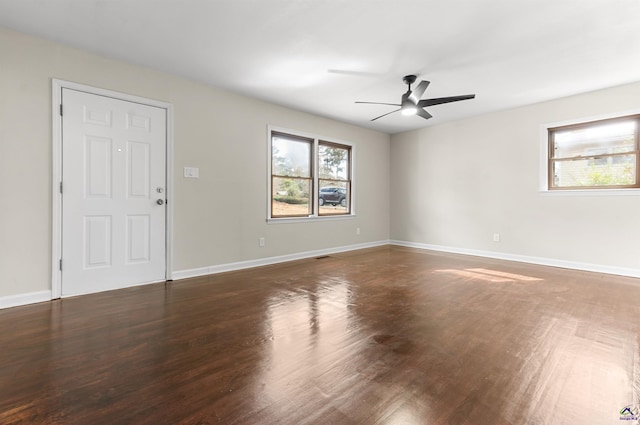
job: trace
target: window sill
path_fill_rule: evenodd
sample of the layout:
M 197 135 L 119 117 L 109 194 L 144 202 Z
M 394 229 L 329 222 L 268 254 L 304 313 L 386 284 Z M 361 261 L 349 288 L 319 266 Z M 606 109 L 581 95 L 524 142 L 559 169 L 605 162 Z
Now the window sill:
M 354 214 L 347 215 L 323 216 L 294 217 L 272 218 L 268 218 L 267 221 L 268 224 L 284 224 L 289 223 L 312 222 L 332 221 L 341 220 L 346 220 L 355 218 L 357 216 Z
M 544 196 L 588 196 L 586 197 L 595 196 L 640 196 L 640 189 L 633 188 L 631 189 L 581 189 L 559 190 L 551 190 L 543 189 L 539 192 Z

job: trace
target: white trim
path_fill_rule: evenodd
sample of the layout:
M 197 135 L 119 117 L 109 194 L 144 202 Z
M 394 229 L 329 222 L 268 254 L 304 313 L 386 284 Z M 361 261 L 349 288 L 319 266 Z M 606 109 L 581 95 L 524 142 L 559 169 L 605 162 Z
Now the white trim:
M 175 280 L 190 278 L 225 272 L 245 269 L 264 266 L 286 262 L 338 253 L 387 245 L 390 243 L 387 239 L 382 241 L 372 242 L 346 246 L 304 252 L 280 256 L 263 258 L 258 259 L 210 266 L 178 271 L 175 271 L 173 275 Z
M 167 201 L 165 230 L 166 234 L 166 243 L 165 278 L 169 280 L 172 276 L 173 242 L 173 185 L 174 125 L 174 112 L 173 105 L 165 102 L 128 94 L 52 78 L 52 233 L 51 288 L 49 299 L 61 298 L 62 284 L 61 272 L 59 268 L 59 260 L 62 254 L 62 234 L 61 230 L 62 214 L 62 206 L 60 190 L 60 183 L 62 179 L 62 118 L 59 113 L 62 89 L 70 89 L 88 93 L 156 107 L 166 110 L 166 191 L 166 197 Z
M 636 108 L 630 110 L 622 111 L 566 120 L 556 122 L 541 124 L 540 127 L 539 143 L 540 147 L 539 176 L 539 192 L 546 194 L 553 193 L 555 197 L 560 195 L 575 196 L 587 196 L 602 195 L 609 196 L 613 195 L 617 196 L 624 195 L 639 195 L 640 189 L 630 188 L 632 189 L 595 189 L 573 190 L 548 190 L 548 167 L 549 163 L 548 152 L 549 147 L 548 134 L 548 129 L 551 128 L 580 124 L 609 119 L 620 118 L 627 116 L 640 114 L 640 109 Z
M 578 262 L 554 259 L 513 254 L 491 251 L 478 250 L 412 242 L 404 241 L 392 240 L 388 243 L 394 245 L 443 252 L 490 258 L 548 266 L 577 270 L 640 278 L 640 269 L 617 267 L 605 265 Z
M 61 294 L 62 277 L 59 267 L 59 262 L 62 257 L 62 198 L 60 192 L 60 187 L 62 180 L 62 121 L 59 111 L 60 111 L 62 88 L 61 82 L 53 79 L 52 84 L 52 179 L 52 220 L 51 279 L 51 298 L 54 299 L 60 298 Z
M 173 272 L 172 276 L 173 280 L 177 280 L 203 276 L 225 272 L 269 265 L 332 254 L 387 245 L 394 245 L 426 250 L 466 255 L 547 266 L 640 278 L 640 269 L 624 268 L 536 257 L 518 255 L 489 251 L 460 248 L 437 245 L 395 240 L 383 240 L 381 241 L 318 250 L 273 257 L 223 264 L 177 271 Z M 53 298 L 50 290 L 30 293 L 0 297 L 0 309 L 48 301 Z M 155 282 L 140 284 L 143 285 Z
M 621 189 L 615 189 L 595 189 L 573 190 L 541 190 L 541 195 L 554 197 L 557 196 L 580 197 L 607 196 L 640 196 L 640 189 L 635 188 Z
M 166 258 L 165 261 L 165 278 L 171 281 L 173 272 L 173 234 L 174 200 L 176 199 L 174 189 L 174 176 L 173 172 L 174 168 L 174 109 L 173 104 L 165 103 L 165 107 L 167 112 L 166 123 L 166 166 L 166 198 L 165 249 Z
M 20 294 L 8 296 L 0 297 L 0 309 L 1 309 L 31 304 L 50 301 L 52 297 L 51 291 L 41 291 L 29 293 Z
M 552 124 L 544 124 L 540 125 L 539 140 L 539 191 L 543 193 L 548 193 L 554 191 L 549 191 L 548 186 L 549 155 L 548 151 L 549 147 L 548 134 L 548 129 L 552 127 Z
M 295 222 L 320 222 L 325 221 L 346 220 L 356 218 L 356 214 L 350 214 L 348 215 L 330 215 L 320 216 L 298 217 L 290 217 L 270 218 L 266 219 L 268 224 L 283 224 Z

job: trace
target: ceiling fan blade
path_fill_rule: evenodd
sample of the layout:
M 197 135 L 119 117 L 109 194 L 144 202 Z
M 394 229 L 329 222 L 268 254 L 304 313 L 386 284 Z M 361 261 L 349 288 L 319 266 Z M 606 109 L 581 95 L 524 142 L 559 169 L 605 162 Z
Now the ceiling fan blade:
M 422 80 L 418 85 L 411 93 L 409 96 L 409 100 L 410 98 L 414 104 L 417 104 L 424 93 L 427 87 L 429 86 L 430 82 L 425 80 Z
M 369 102 L 357 101 L 354 103 L 359 104 L 370 104 L 381 105 L 398 106 L 402 106 L 399 104 L 387 103 L 373 102 Z
M 415 114 L 425 119 L 433 118 L 432 117 L 432 115 L 430 114 L 425 110 L 421 108 L 418 108 Z
M 378 119 L 386 116 L 399 111 L 402 109 L 398 109 L 393 111 L 392 111 L 388 113 L 386 113 L 377 117 L 372 119 L 371 121 L 374 121 Z
M 361 71 L 348 70 L 344 69 L 328 69 L 327 72 L 329 73 L 345 75 L 360 77 L 376 77 L 376 78 L 385 76 L 385 74 L 381 73 Z
M 470 95 L 466 95 L 446 97 L 421 100 L 417 103 L 417 107 L 425 107 L 437 105 L 447 103 L 465 100 L 471 99 L 475 98 L 475 94 Z

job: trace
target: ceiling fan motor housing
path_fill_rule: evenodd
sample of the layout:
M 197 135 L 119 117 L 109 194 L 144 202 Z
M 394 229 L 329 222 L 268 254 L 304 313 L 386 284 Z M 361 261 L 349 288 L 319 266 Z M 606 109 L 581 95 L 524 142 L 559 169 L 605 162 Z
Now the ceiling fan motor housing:
M 403 77 L 403 82 L 404 82 L 408 85 L 409 85 L 413 84 L 416 80 L 417 79 L 416 75 L 408 75 Z

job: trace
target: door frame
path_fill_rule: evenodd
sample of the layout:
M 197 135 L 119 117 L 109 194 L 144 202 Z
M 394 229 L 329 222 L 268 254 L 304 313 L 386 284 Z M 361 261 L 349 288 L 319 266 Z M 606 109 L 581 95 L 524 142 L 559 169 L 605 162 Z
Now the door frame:
M 62 89 L 70 89 L 88 93 L 161 108 L 166 110 L 166 156 L 165 171 L 166 185 L 165 252 L 165 276 L 166 280 L 172 280 L 173 236 L 173 180 L 174 138 L 173 134 L 174 126 L 173 105 L 169 103 L 114 91 L 57 79 L 52 79 L 52 186 L 52 216 L 51 299 L 59 299 L 62 294 L 62 272 L 60 268 L 60 264 L 62 253 L 62 195 L 60 190 L 62 178 L 62 117 L 60 113 L 60 107 L 62 99 Z

